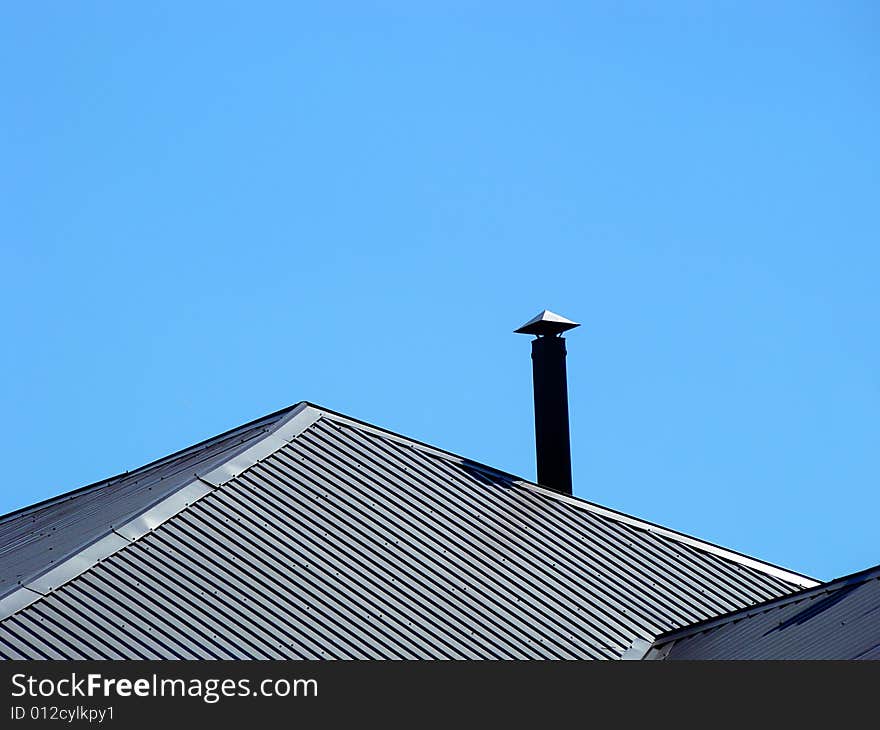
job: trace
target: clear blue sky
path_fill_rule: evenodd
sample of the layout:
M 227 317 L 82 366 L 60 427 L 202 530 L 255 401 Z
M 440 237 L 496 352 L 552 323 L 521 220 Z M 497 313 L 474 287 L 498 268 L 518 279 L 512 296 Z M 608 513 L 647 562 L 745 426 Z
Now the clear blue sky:
M 871 2 L 473 3 L 76 3 L 7 3 L 0 13 L 0 214 L 2 222 L 2 436 L 5 472 L 0 513 L 123 471 L 302 399 L 315 402 L 527 477 L 534 476 L 529 340 L 510 331 L 545 307 L 585 323 L 568 338 L 575 494 L 825 579 L 879 563 L 880 429 L 880 218 L 880 10 Z

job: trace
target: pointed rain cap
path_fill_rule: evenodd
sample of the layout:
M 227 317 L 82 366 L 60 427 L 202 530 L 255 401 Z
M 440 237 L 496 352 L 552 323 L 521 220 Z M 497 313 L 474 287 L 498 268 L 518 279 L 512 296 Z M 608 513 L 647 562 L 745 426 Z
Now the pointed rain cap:
M 579 326 L 580 324 L 547 310 L 543 311 L 520 327 L 514 331 L 515 333 L 526 334 L 530 334 L 538 336 L 549 336 L 556 335 Z

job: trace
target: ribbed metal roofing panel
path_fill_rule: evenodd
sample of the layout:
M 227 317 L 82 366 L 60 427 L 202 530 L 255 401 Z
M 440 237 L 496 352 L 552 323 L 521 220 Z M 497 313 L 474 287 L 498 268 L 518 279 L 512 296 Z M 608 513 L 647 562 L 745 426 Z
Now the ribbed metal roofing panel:
M 818 659 L 839 660 L 880 658 L 880 567 L 877 567 L 755 608 L 711 621 L 704 627 L 697 626 L 657 641 L 655 657 L 672 660 L 701 659 Z
M 636 638 L 649 640 L 665 631 L 797 590 L 811 581 L 722 549 L 537 487 L 495 470 L 332 413 L 314 410 L 314 418 L 228 479 L 58 587 L 0 621 L 0 656 L 11 658 L 517 658 L 618 658 Z
M 54 564 L 63 560 L 104 534 L 108 527 L 125 521 L 127 517 L 140 512 L 180 488 L 183 479 L 192 475 L 197 468 L 223 460 L 246 444 L 262 436 L 291 409 L 286 409 L 159 460 L 130 473 L 122 474 L 0 518 L 0 597 L 8 593 Z

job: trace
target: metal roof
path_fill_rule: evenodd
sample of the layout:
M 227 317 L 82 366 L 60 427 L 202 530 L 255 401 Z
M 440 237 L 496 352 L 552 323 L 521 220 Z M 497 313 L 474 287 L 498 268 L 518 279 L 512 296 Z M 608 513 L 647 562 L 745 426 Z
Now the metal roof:
M 303 402 L 138 471 L 0 519 L 0 553 L 18 588 L 0 598 L 0 656 L 10 658 L 617 658 L 635 641 L 817 584 L 811 579 L 705 542 L 539 486 L 472 461 Z M 63 557 L 46 561 L 48 548 L 57 545 Z M 64 525 L 74 525 L 67 538 L 56 537 Z
M 649 659 L 826 659 L 831 660 L 880 659 L 880 566 L 747 609 L 737 611 L 660 637 L 645 657 Z
M 285 409 L 153 462 L 132 472 L 127 472 L 9 514 L 0 519 L 0 599 L 46 570 L 50 566 L 63 561 L 109 531 L 112 526 L 121 524 L 177 491 L 190 479 L 196 470 L 224 462 L 252 441 L 266 435 L 292 409 Z

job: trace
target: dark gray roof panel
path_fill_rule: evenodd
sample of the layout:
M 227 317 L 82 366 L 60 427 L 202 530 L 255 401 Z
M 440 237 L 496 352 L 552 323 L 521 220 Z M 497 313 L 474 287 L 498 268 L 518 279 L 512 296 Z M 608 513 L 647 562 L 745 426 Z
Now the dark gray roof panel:
M 735 613 L 658 640 L 648 658 L 683 659 L 826 659 L 831 660 L 880 659 L 880 566 L 872 569 L 747 610 Z
M 309 424 L 244 465 L 226 471 L 232 476 L 163 522 L 0 622 L 0 656 L 12 658 L 618 658 L 635 638 L 650 639 L 664 631 L 791 592 L 812 582 L 795 574 L 541 488 L 495 470 L 326 411 L 315 409 Z
M 0 596 L 5 595 L 104 535 L 115 526 L 174 492 L 198 469 L 225 460 L 244 445 L 264 435 L 292 409 L 285 409 L 132 471 L 108 479 L 0 518 Z

